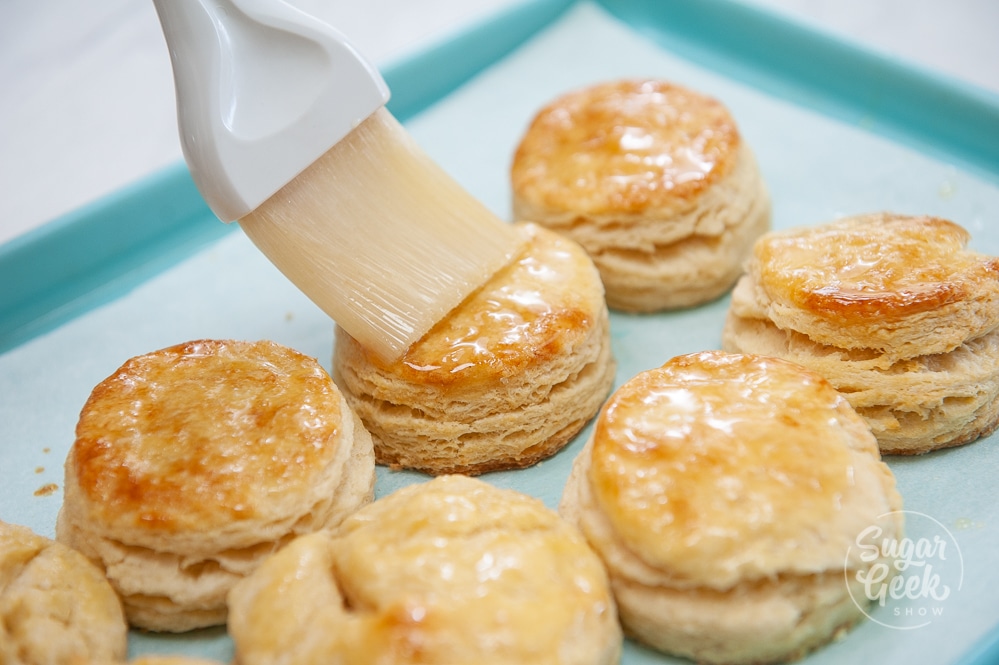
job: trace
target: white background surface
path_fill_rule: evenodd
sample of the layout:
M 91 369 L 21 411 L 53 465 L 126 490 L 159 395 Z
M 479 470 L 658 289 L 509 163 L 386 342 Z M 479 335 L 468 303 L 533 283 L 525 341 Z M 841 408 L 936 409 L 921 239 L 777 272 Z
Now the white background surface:
M 172 76 L 168 55 L 151 0 L 3 0 L 0 4 L 0 238 L 1 243 L 181 159 L 176 129 Z M 784 13 L 894 57 L 999 93 L 999 3 L 995 0 L 744 0 Z M 351 1 L 295 0 L 298 5 L 335 23 L 365 54 L 380 65 L 519 0 L 377 0 Z

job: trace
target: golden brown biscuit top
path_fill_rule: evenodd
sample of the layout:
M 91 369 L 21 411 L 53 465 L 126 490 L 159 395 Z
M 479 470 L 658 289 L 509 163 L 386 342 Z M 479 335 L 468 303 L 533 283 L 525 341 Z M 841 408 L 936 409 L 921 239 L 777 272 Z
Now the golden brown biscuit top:
M 837 526 L 832 524 L 854 482 L 854 467 L 849 452 L 851 447 L 866 448 L 873 463 L 878 453 L 872 436 L 857 443 L 849 432 L 860 420 L 825 379 L 783 360 L 706 351 L 674 359 L 627 382 L 609 400 L 596 423 L 589 476 L 596 501 L 625 545 L 649 564 L 692 583 L 714 586 L 747 574 L 767 572 L 767 562 L 758 559 L 773 556 L 806 563 L 811 559 L 803 535 L 830 532 L 827 540 L 835 541 Z M 843 562 L 842 553 L 834 553 L 833 560 Z
M 143 529 L 207 531 L 240 520 L 260 518 L 272 500 L 300 490 L 335 457 L 341 419 L 340 394 L 322 367 L 313 359 L 276 343 L 204 340 L 182 344 L 133 358 L 94 389 L 81 414 L 68 464 L 95 516 L 106 524 L 119 524 Z
M 534 118 L 515 153 L 511 173 L 514 192 L 522 198 L 550 210 L 571 210 L 589 214 L 614 213 L 637 213 L 673 205 L 676 201 L 697 198 L 703 190 L 731 171 L 740 141 L 738 130 L 726 107 L 713 99 L 666 82 L 651 80 L 629 80 L 606 83 L 569 93 L 543 108 Z
M 470 383 L 494 381 L 516 373 L 532 365 L 569 352 L 597 325 L 604 304 L 602 284 L 590 258 L 576 243 L 534 224 L 521 224 L 517 227 L 527 236 L 525 248 L 519 257 L 468 298 L 417 342 L 397 361 L 387 363 L 368 353 L 371 362 L 412 382 L 446 385 L 458 382 Z
M 384 662 L 556 662 L 558 655 L 574 647 L 590 648 L 587 657 L 596 662 L 598 649 L 611 649 L 606 638 L 616 636 L 612 599 L 603 566 L 582 537 L 536 499 L 462 476 L 442 476 L 423 484 L 405 488 L 370 505 L 346 519 L 336 532 L 331 552 L 345 602 L 358 622 L 350 631 L 361 654 L 394 653 L 398 659 Z M 422 658 L 401 657 L 416 647 Z
M 967 251 L 969 235 L 965 229 L 947 220 L 925 216 L 914 217 L 890 214 L 877 214 L 850 218 L 824 225 L 768 234 L 757 242 L 754 249 L 754 270 L 761 286 L 772 300 L 808 311 L 812 314 L 848 325 L 851 321 L 899 319 L 965 300 L 980 289 L 983 282 L 999 283 L 999 259 Z

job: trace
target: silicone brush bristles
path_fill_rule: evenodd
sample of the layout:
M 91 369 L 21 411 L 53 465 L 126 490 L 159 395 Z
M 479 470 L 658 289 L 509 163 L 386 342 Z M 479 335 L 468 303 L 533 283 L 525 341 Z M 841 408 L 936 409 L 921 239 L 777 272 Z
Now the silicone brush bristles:
M 396 359 L 458 304 L 514 258 L 522 242 L 514 228 L 494 215 L 425 154 L 393 116 L 383 107 L 254 211 L 239 220 L 240 226 L 271 262 L 351 336 L 384 359 Z

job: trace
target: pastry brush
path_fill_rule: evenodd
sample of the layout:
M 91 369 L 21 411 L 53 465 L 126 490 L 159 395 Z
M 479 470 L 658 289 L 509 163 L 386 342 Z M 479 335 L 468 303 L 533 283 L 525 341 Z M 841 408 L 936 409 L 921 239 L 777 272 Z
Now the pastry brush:
M 390 93 L 381 75 L 335 28 L 281 0 L 154 0 L 173 66 L 181 146 L 195 184 L 213 212 L 224 222 L 237 221 L 253 242 L 283 274 L 351 336 L 383 358 L 394 359 L 515 256 L 520 242 L 512 226 L 499 219 L 435 164 L 385 107 Z

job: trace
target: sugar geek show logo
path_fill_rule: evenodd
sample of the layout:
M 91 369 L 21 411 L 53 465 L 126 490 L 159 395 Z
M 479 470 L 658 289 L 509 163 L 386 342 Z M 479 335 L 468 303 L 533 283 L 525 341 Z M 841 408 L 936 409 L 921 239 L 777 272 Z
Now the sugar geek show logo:
M 879 525 L 871 525 L 859 534 L 847 553 L 844 569 L 847 587 L 855 604 L 873 622 L 892 629 L 911 630 L 926 626 L 945 615 L 947 605 L 963 585 L 963 558 L 956 539 L 942 523 L 926 514 L 912 511 L 897 511 L 883 515 L 879 519 L 899 514 L 905 517 L 906 537 L 887 536 Z M 858 559 L 869 566 L 859 570 L 848 562 Z

